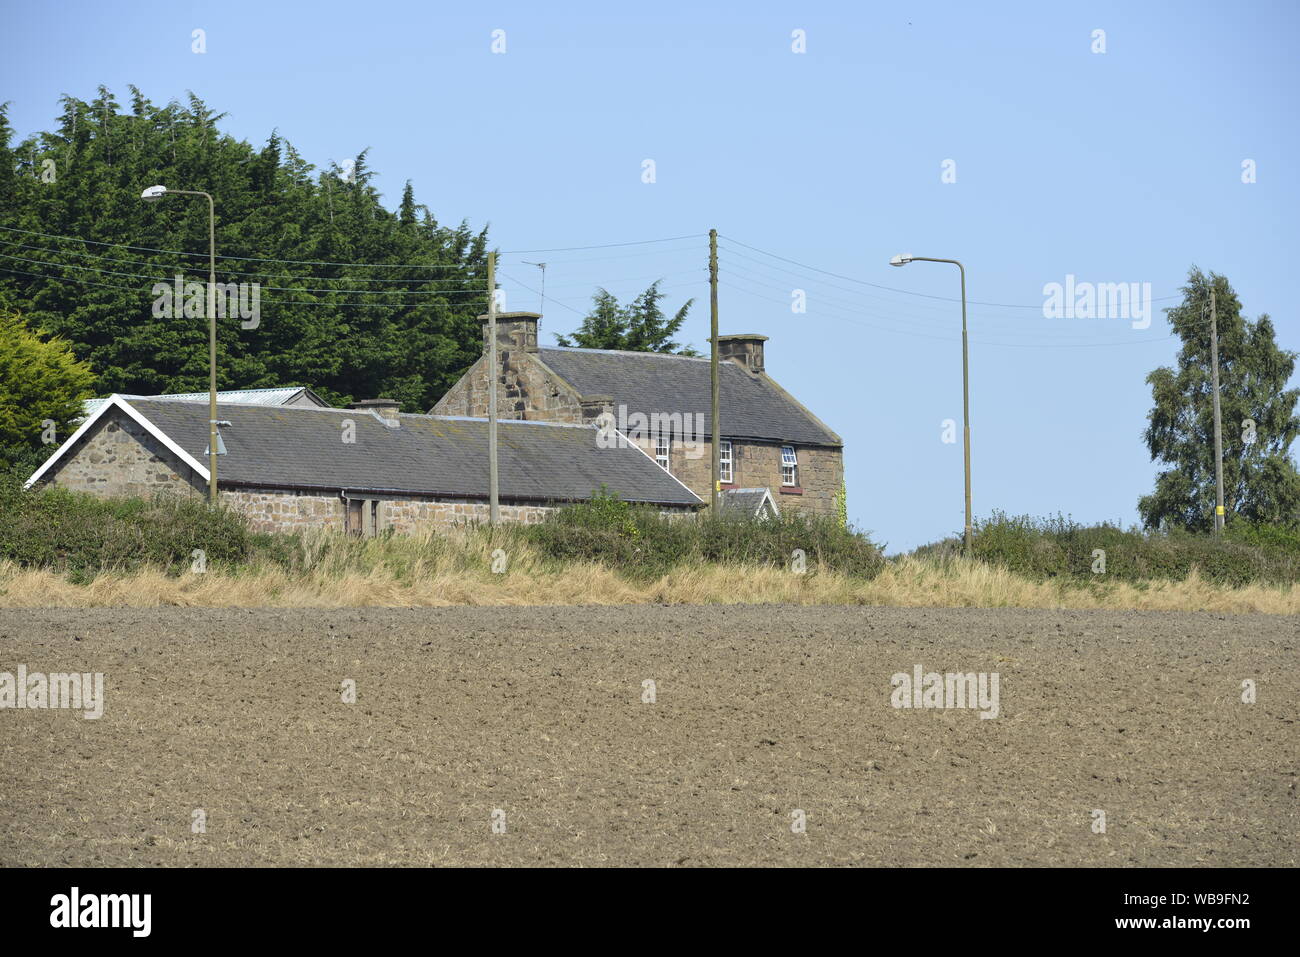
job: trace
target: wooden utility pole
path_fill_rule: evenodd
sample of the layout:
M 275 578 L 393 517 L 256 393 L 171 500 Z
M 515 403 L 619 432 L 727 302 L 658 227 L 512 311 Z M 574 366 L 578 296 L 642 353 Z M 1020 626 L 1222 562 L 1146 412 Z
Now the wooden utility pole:
M 1212 284 L 1210 294 L 1212 383 L 1213 393 L 1214 440 L 1216 487 L 1215 533 L 1220 534 L 1224 526 L 1225 517 L 1220 396 L 1217 330 L 1216 303 L 1215 291 Z
M 716 516 L 720 510 L 720 434 L 719 407 L 719 353 L 717 230 L 711 228 L 709 265 L 710 275 L 711 345 L 711 409 L 712 431 L 711 454 L 711 507 Z
M 488 409 L 489 483 L 489 522 L 491 526 L 497 525 L 499 520 L 497 389 L 498 372 L 497 365 L 497 338 L 495 284 L 495 252 L 488 252 L 488 374 L 489 386 Z

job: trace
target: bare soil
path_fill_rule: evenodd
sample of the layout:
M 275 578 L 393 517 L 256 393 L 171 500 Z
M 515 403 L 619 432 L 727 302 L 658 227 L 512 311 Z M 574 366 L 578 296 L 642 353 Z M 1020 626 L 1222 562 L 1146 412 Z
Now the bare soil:
M 0 710 L 0 865 L 1047 865 L 1296 865 L 1300 853 L 1298 620 L 1291 617 L 1106 611 L 971 610 L 764 606 L 631 606 L 627 607 L 300 610 L 176 609 L 0 610 L 0 670 L 104 672 L 107 708 L 99 721 L 63 710 Z M 925 671 L 998 672 L 1000 716 L 987 721 L 973 711 L 892 708 L 892 674 Z M 357 703 L 342 701 L 344 679 L 356 680 Z M 1247 678 L 1258 686 L 1255 704 L 1241 701 Z M 206 834 L 191 830 L 196 808 L 205 813 Z M 1105 811 L 1106 833 L 1094 833 L 1094 811 Z M 793 831 L 794 811 L 805 812 L 806 833 Z M 643 702 L 646 679 L 655 682 L 655 703 Z

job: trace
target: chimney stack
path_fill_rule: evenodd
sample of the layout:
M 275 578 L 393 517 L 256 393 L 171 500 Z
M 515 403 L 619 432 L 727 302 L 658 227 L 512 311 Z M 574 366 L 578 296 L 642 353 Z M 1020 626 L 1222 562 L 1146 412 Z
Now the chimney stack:
M 391 427 L 400 424 L 399 416 L 400 404 L 397 400 L 387 398 L 376 398 L 356 401 L 349 404 L 349 408 L 359 411 L 372 413 Z
M 512 312 L 498 313 L 496 317 L 497 326 L 498 350 L 516 350 L 536 353 L 538 349 L 538 325 L 541 318 L 540 313 L 518 311 Z M 483 349 L 485 355 L 488 350 L 488 315 L 481 315 Z
M 731 360 L 741 365 L 753 374 L 764 373 L 764 344 L 769 337 L 754 334 L 718 336 L 718 351 L 720 360 Z
M 613 413 L 613 396 L 604 394 L 583 395 L 580 402 L 581 418 L 583 423 L 595 422 L 603 413 Z

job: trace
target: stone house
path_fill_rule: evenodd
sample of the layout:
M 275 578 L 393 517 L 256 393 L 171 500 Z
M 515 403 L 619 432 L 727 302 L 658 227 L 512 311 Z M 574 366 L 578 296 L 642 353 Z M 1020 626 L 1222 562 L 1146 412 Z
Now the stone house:
M 571 423 L 611 423 L 707 503 L 711 497 L 712 446 L 710 360 L 653 353 L 538 346 L 539 313 L 498 313 L 498 411 L 500 418 Z M 834 517 L 843 481 L 843 440 L 765 373 L 764 335 L 719 336 L 720 480 L 722 490 L 767 489 L 780 510 Z M 484 354 L 430 411 L 437 415 L 486 416 L 488 401 L 487 321 L 483 316 Z
M 488 432 L 485 420 L 402 414 L 391 400 L 368 400 L 348 409 L 219 402 L 218 492 L 223 502 L 248 515 L 257 531 L 288 531 L 324 526 L 365 535 L 388 529 L 398 532 L 488 518 Z M 159 492 L 199 496 L 207 495 L 208 406 L 204 403 L 173 398 L 109 396 L 26 482 L 28 487 L 46 484 L 103 495 L 151 496 Z M 705 503 L 632 443 L 598 443 L 595 425 L 513 421 L 499 423 L 499 500 L 502 519 L 534 523 L 558 506 L 587 499 L 604 485 L 627 500 L 673 514 L 692 514 Z

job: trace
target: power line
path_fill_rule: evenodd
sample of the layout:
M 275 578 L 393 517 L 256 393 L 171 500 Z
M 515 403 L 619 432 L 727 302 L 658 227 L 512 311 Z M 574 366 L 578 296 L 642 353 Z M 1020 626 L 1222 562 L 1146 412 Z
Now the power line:
M 962 300 L 949 297 L 938 296 L 890 287 L 877 284 L 825 270 L 771 253 L 729 237 L 721 237 L 743 247 L 781 261 L 840 279 L 869 287 L 902 294 L 956 303 Z M 991 302 L 967 299 L 967 304 L 1007 308 L 1042 309 L 1042 304 L 1015 304 Z M 1163 301 L 1181 298 L 1177 295 L 1155 298 L 1151 301 Z
M 661 256 L 688 253 L 699 255 L 699 248 L 692 245 L 661 249 L 654 249 L 640 250 L 635 252 L 612 255 L 572 258 L 548 258 L 548 265 L 600 262 L 604 262 L 645 257 L 655 255 Z M 525 264 L 525 261 L 517 260 L 510 264 Z
M 299 305 L 330 308 L 344 306 L 351 306 L 368 308 L 413 309 L 428 306 L 438 305 L 443 297 L 460 294 L 485 297 L 485 292 L 481 289 L 429 294 L 440 298 L 424 302 L 389 303 L 335 302 L 316 300 L 290 300 L 262 298 L 261 302 L 276 304 Z M 124 290 L 140 294 L 146 292 L 142 286 L 98 282 L 71 277 L 55 276 L 0 266 L 0 272 L 34 277 L 53 282 L 72 282 L 85 285 Z M 170 284 L 171 280 L 161 279 L 157 281 Z M 457 303 L 441 303 L 451 305 Z
M 477 295 L 482 295 L 482 289 L 452 290 L 371 290 L 287 287 L 256 284 L 260 287 L 273 291 L 306 292 L 316 292 L 338 294 L 377 295 L 381 296 L 402 295 L 434 296 L 453 295 L 462 292 L 471 292 Z M 175 277 L 155 276 L 60 263 L 33 259 L 0 253 L 0 258 L 11 259 L 61 269 L 71 269 L 157 282 L 171 283 Z M 347 281 L 345 277 L 337 281 Z
M 36 251 L 58 256 L 71 256 L 132 265 L 163 266 L 154 260 L 147 260 L 99 255 L 77 250 L 63 250 L 14 242 L 0 239 L 0 245 Z M 347 276 L 343 277 L 307 276 L 299 279 L 317 281 L 339 281 L 381 283 L 403 283 L 416 282 L 422 285 L 448 283 L 469 283 L 478 282 L 476 277 L 463 277 L 443 279 L 389 279 Z M 224 275 L 247 275 L 273 277 L 282 275 L 275 273 L 222 269 Z
M 708 234 L 690 234 L 692 235 L 628 242 L 601 244 L 582 246 L 560 247 L 540 249 L 502 250 L 501 255 L 530 254 L 556 252 L 579 251 L 594 249 L 613 248 L 635 246 L 702 238 Z
M 903 321 L 923 323 L 946 330 L 952 328 L 952 318 L 944 319 L 928 316 L 910 316 L 901 312 L 885 314 L 870 311 L 857 304 L 822 295 L 818 292 L 813 296 L 808 296 L 807 303 L 816 303 L 818 308 L 825 302 L 853 313 L 860 313 L 884 321 Z M 1035 317 L 985 317 L 1015 324 L 1015 328 L 994 328 L 981 330 L 982 334 L 1021 336 L 1027 332 L 1048 334 L 1049 340 L 1074 339 L 1094 340 L 1094 335 L 1064 331 L 1058 333 L 1052 330 L 1066 327 L 1038 326 L 1031 328 L 1026 323 Z M 787 289 L 767 283 L 750 275 L 749 271 L 733 266 L 726 271 L 727 278 L 737 278 L 785 294 Z
M 406 268 L 413 269 L 464 268 L 463 264 L 437 264 L 403 263 L 399 264 L 293 260 L 267 257 L 250 257 L 219 255 L 219 259 L 235 261 L 285 263 L 295 265 L 347 266 L 369 268 Z M 207 258 L 207 254 L 163 249 L 119 243 L 112 243 L 4 226 L 0 226 L 0 230 L 59 241 L 84 243 L 99 246 L 190 257 Z M 630 247 L 701 238 L 705 233 L 638 241 L 540 249 L 529 249 L 502 251 L 502 255 L 530 254 L 546 252 L 558 252 Z
M 1042 348 L 1102 347 L 1160 342 L 1175 338 L 1175 334 L 1161 337 L 1100 342 L 1003 342 L 981 337 L 972 341 L 980 345 L 997 347 Z M 959 339 L 959 335 L 935 335 L 910 329 L 900 329 L 889 326 L 881 326 L 854 316 L 844 315 L 823 307 L 822 311 L 830 318 L 853 323 L 889 333 L 954 343 Z M 765 301 L 786 305 L 782 302 L 733 284 L 727 280 L 722 283 L 735 290 Z M 1008 332 L 999 335 L 1015 335 Z
M 417 264 L 413 263 L 399 264 L 336 262 L 330 261 L 310 261 L 255 257 L 247 257 L 224 255 L 218 255 L 217 259 L 236 261 L 284 263 L 295 265 L 319 265 L 369 268 L 418 269 L 465 269 L 464 264 Z M 119 248 L 189 257 L 208 258 L 208 254 L 169 250 L 118 243 L 110 243 L 54 234 L 48 234 L 11 227 L 0 226 L 1 230 L 69 242 L 76 242 L 112 248 Z

